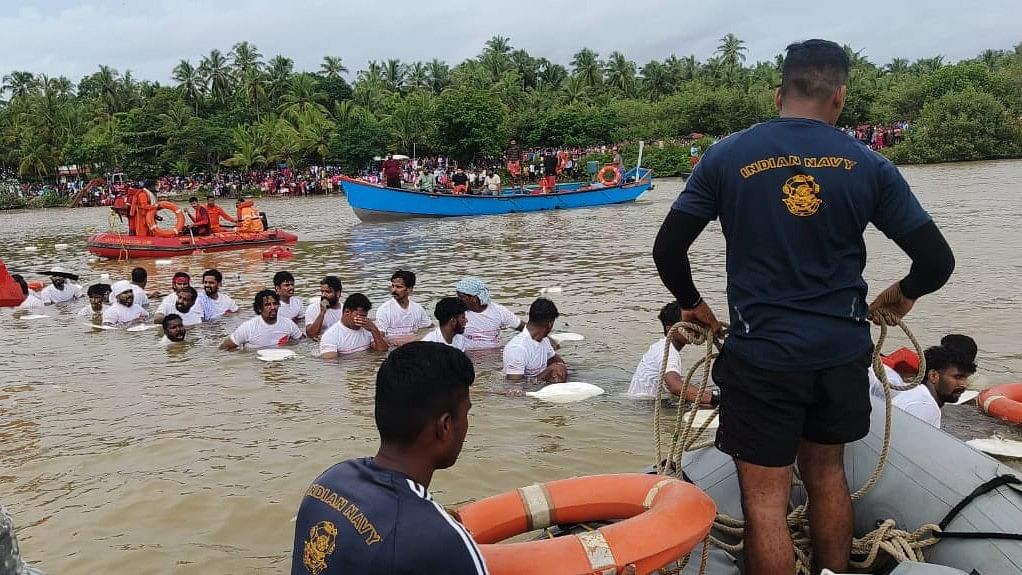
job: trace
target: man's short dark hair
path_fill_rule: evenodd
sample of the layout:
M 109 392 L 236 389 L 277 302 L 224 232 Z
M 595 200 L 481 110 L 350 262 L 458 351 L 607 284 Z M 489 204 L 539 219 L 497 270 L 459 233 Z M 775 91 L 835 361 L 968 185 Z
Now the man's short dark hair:
M 781 92 L 782 97 L 800 97 L 818 101 L 828 100 L 843 85 L 847 85 L 849 76 L 850 58 L 843 48 L 834 42 L 820 39 L 813 39 L 791 44 L 786 48 L 787 54 L 783 62 Z
M 444 325 L 452 319 L 466 312 L 467 308 L 464 302 L 457 297 L 447 296 L 438 301 L 435 307 L 434 314 L 440 325 Z
M 371 309 L 372 305 L 368 297 L 361 293 L 356 292 L 348 296 L 345 300 L 341 311 L 352 310 L 363 310 L 367 312 Z
M 550 299 L 540 297 L 536 299 L 531 305 L 529 311 L 529 323 L 543 323 L 555 320 L 560 315 L 555 305 Z
M 171 321 L 178 320 L 183 322 L 181 316 L 175 313 L 172 313 L 167 315 L 163 318 L 161 322 L 161 326 L 163 327 L 164 331 L 166 331 L 168 325 Z
M 193 304 L 199 295 L 197 291 L 193 286 L 188 285 L 181 288 L 177 296 L 180 296 L 180 293 L 188 293 L 192 296 Z
M 188 201 L 190 202 L 188 203 L 198 203 L 198 198 L 195 196 L 191 196 Z
M 292 284 L 296 281 L 294 277 L 289 271 L 280 271 L 275 273 L 273 277 L 273 286 L 279 286 L 286 282 L 291 282 Z
M 972 358 L 956 349 L 947 347 L 941 345 L 928 348 L 924 353 L 926 364 L 926 371 L 935 370 L 939 371 L 949 367 L 956 367 L 967 374 L 972 375 L 976 370 L 976 365 Z
M 87 293 L 87 297 L 104 297 L 108 295 L 111 290 L 111 286 L 107 284 L 101 283 L 97 283 L 89 286 Z
M 171 281 L 183 278 L 190 282 L 190 276 L 187 272 L 179 271 L 174 274 Z
M 681 309 L 680 304 L 676 301 L 667 304 L 662 307 L 657 317 L 663 326 L 663 327 L 668 328 L 680 322 L 681 314 Z
M 442 343 L 416 341 L 406 344 L 391 352 L 381 366 L 377 375 L 375 397 L 375 420 L 382 441 L 410 445 L 431 421 L 448 412 L 453 413 L 473 382 L 474 378 L 474 366 L 465 353 Z
M 148 276 L 147 272 L 144 268 L 140 267 L 134 267 L 131 272 L 131 282 L 138 284 L 146 282 Z
M 392 281 L 396 279 L 401 279 L 407 288 L 414 288 L 416 281 L 416 276 L 413 272 L 405 270 L 398 270 L 393 273 L 390 279 Z
M 962 334 L 947 334 L 940 340 L 940 345 L 959 354 L 965 358 L 969 358 L 970 362 L 974 362 L 976 356 L 978 351 L 978 346 L 973 338 Z
M 260 291 L 255 295 L 253 303 L 253 308 L 256 314 L 260 314 L 264 306 L 264 301 L 266 297 L 272 297 L 279 305 L 279 295 L 273 290 L 265 289 Z
M 29 292 L 28 286 L 22 275 L 18 274 L 12 274 L 11 277 L 20 287 L 22 292 L 22 295 L 27 296 Z
M 340 279 L 335 276 L 326 276 L 320 281 L 320 285 L 327 285 L 332 290 L 339 293 L 342 291 L 342 283 Z
M 203 272 L 202 277 L 203 279 L 208 276 L 213 277 L 218 283 L 222 283 L 223 275 L 216 269 L 210 269 Z

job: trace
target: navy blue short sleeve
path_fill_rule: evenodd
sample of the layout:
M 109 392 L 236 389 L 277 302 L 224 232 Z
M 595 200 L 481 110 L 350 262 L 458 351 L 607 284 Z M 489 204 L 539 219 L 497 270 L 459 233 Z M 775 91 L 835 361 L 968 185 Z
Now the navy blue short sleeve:
M 878 196 L 872 222 L 878 229 L 891 239 L 897 239 L 917 229 L 931 220 L 928 213 L 923 209 L 904 178 L 894 165 L 889 160 L 883 159 L 878 167 Z
M 715 151 L 716 146 L 711 146 L 703 156 L 686 182 L 685 188 L 672 205 L 672 209 L 682 211 L 698 218 L 710 221 L 718 217 L 717 191 L 719 190 L 718 174 L 720 169 L 717 165 L 719 156 Z

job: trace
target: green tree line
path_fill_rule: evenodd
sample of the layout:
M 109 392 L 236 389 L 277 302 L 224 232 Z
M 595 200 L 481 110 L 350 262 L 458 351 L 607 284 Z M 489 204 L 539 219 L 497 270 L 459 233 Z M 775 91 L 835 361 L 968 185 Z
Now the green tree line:
M 781 55 L 769 61 L 747 62 L 745 42 L 728 33 L 708 60 L 673 56 L 639 65 L 618 51 L 603 56 L 585 47 L 577 52 L 566 66 L 515 48 L 507 37 L 491 37 L 478 55 L 454 66 L 436 59 L 427 62 L 373 61 L 352 76 L 340 57 L 326 55 L 317 71 L 296 71 L 292 60 L 280 54 L 267 59 L 251 42 L 237 43 L 226 53 L 216 48 L 197 62 L 183 60 L 172 70 L 173 86 L 140 79 L 106 65 L 75 83 L 67 78 L 16 70 L 4 75 L 0 103 L 0 165 L 29 180 L 53 179 L 60 165 L 83 164 L 104 172 L 116 167 L 135 177 L 215 171 L 225 166 L 246 170 L 284 162 L 291 166 L 330 163 L 353 171 L 384 150 L 408 154 L 445 154 L 463 161 L 501 153 L 512 137 L 525 146 L 568 146 L 682 138 L 693 132 L 722 135 L 774 116 L 773 91 L 780 81 Z M 897 58 L 881 66 L 847 46 L 853 69 L 842 124 L 913 122 L 906 142 L 887 152 L 898 161 L 921 162 L 1022 156 L 1022 43 L 1011 51 L 987 50 L 975 58 L 948 66 L 940 56 L 912 61 Z

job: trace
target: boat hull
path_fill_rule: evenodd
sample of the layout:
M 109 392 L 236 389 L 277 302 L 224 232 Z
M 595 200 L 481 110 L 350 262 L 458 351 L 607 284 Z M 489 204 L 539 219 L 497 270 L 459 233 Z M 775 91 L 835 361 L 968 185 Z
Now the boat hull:
M 131 236 L 110 232 L 100 233 L 90 236 L 87 241 L 88 252 L 101 257 L 114 258 L 159 258 L 189 255 L 198 250 L 205 252 L 214 252 L 264 247 L 294 243 L 299 239 L 296 235 L 283 230 L 275 229 L 257 233 L 222 232 L 205 236 L 181 236 L 168 238 Z
M 341 180 L 349 204 L 358 218 L 365 222 L 387 221 L 400 219 L 477 216 L 546 211 L 603 206 L 631 202 L 653 186 L 650 170 L 643 170 L 641 180 L 617 186 L 594 188 L 589 188 L 579 183 L 558 185 L 556 193 L 548 194 L 513 193 L 506 188 L 501 195 L 494 196 L 438 194 L 378 186 L 348 178 Z

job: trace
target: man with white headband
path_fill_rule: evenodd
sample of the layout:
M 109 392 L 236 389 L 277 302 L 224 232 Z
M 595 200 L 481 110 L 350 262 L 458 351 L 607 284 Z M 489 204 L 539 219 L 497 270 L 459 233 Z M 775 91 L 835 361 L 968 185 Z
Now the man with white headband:
M 149 316 L 148 312 L 136 303 L 131 282 L 124 280 L 113 283 L 111 294 L 115 299 L 116 303 L 112 305 L 102 313 L 102 325 L 123 326 L 142 320 L 146 320 Z
M 461 279 L 455 286 L 457 297 L 465 303 L 467 322 L 464 333 L 466 341 L 466 350 L 481 349 L 491 349 L 501 347 L 500 331 L 504 329 L 522 330 L 525 324 L 519 317 L 502 305 L 491 301 L 489 292 L 484 282 L 475 276 Z

